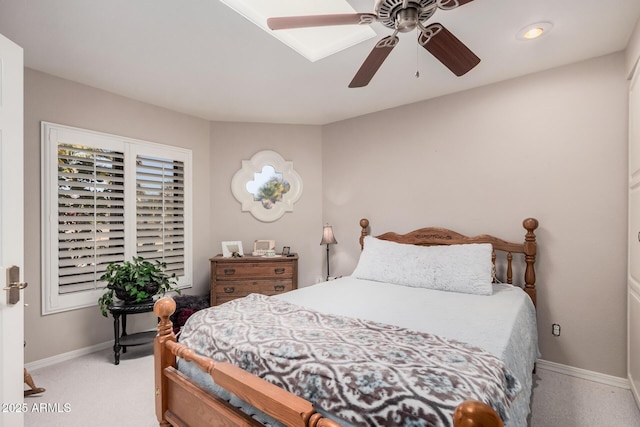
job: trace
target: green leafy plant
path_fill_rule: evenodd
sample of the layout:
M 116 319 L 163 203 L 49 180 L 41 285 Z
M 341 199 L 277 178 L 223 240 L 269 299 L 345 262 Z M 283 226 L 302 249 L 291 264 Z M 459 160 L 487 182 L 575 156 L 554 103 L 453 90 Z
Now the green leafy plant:
M 179 294 L 180 290 L 175 287 L 177 281 L 175 273 L 171 275 L 165 274 L 166 264 L 157 260 L 153 263 L 145 260 L 141 257 L 133 257 L 132 261 L 118 262 L 113 262 L 108 265 L 105 272 L 99 279 L 108 283 L 104 293 L 98 300 L 99 307 L 103 316 L 108 317 L 107 308 L 114 303 L 114 296 L 121 300 L 132 303 L 139 303 L 149 299 L 158 294 L 163 295 L 167 292 L 174 291 Z
M 259 188 L 257 193 L 254 198 L 256 201 L 260 201 L 265 209 L 271 209 L 276 202 L 282 201 L 283 195 L 287 193 L 290 189 L 290 184 L 278 177 L 273 177 Z

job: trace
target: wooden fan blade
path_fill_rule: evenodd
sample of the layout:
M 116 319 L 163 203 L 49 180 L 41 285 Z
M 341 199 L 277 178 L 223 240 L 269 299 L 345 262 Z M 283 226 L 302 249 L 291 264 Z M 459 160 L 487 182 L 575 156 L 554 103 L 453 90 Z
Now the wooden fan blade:
M 475 67 L 481 60 L 463 43 L 442 25 L 436 23 L 428 26 L 421 32 L 417 41 L 437 59 L 457 76 L 462 76 Z
M 342 25 L 367 25 L 376 21 L 378 17 L 374 14 L 368 13 L 357 13 L 353 14 L 340 14 L 318 15 L 299 16 L 279 17 L 267 18 L 267 26 L 272 30 L 312 27 Z
M 441 0 L 438 2 L 438 6 L 440 9 L 447 10 L 453 9 L 464 5 L 474 0 Z
M 365 60 L 349 85 L 349 88 L 363 87 L 367 85 L 373 77 L 387 57 L 391 51 L 397 44 L 399 40 L 397 36 L 393 35 L 385 37 L 378 42 Z

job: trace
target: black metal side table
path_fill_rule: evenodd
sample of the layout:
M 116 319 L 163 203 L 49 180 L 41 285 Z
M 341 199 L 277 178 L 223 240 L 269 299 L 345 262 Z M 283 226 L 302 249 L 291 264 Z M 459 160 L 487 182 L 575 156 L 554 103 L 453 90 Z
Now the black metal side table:
M 136 304 L 126 303 L 122 301 L 117 301 L 107 308 L 114 318 L 114 344 L 113 348 L 114 354 L 114 362 L 117 366 L 120 361 L 120 351 L 125 354 L 128 346 L 136 346 L 152 342 L 156 335 L 156 331 L 149 331 L 136 333 L 128 335 L 126 330 L 127 322 L 126 324 L 127 315 L 151 312 L 153 311 L 155 301 L 144 302 Z M 120 331 L 120 317 L 122 317 L 122 331 Z

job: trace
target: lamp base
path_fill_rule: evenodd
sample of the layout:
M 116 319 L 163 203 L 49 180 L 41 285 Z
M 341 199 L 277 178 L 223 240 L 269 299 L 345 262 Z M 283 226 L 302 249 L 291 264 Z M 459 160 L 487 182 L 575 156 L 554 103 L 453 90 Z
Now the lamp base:
M 327 250 L 326 248 L 327 254 L 326 253 L 327 270 L 326 281 L 329 281 L 330 279 L 329 261 L 329 244 L 327 244 Z

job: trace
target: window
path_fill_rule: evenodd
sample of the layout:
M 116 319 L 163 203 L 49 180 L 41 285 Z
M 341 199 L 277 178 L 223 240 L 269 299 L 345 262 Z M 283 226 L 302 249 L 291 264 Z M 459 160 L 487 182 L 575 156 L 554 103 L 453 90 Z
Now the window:
M 185 208 L 184 187 L 184 162 L 147 156 L 138 155 L 136 161 L 136 238 L 137 254 L 148 260 L 159 260 L 167 263 L 167 273 L 174 273 L 178 276 L 184 275 L 184 212 Z
M 179 287 L 190 287 L 192 278 L 191 235 L 191 151 L 179 148 L 42 122 L 43 172 L 43 297 L 42 312 L 47 314 L 95 305 L 105 286 L 99 279 L 110 262 L 128 260 L 135 256 L 166 262 L 168 272 L 177 274 Z

